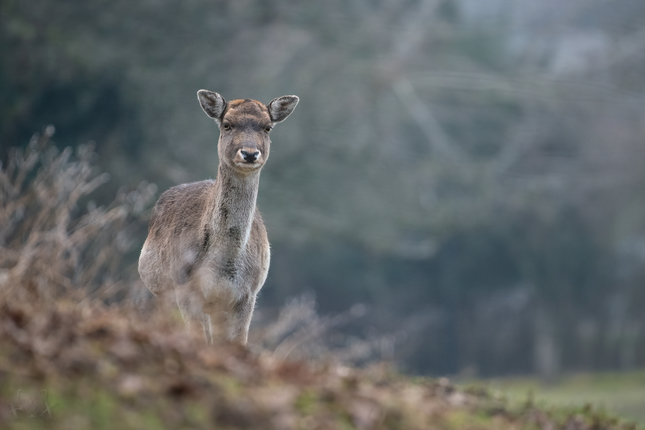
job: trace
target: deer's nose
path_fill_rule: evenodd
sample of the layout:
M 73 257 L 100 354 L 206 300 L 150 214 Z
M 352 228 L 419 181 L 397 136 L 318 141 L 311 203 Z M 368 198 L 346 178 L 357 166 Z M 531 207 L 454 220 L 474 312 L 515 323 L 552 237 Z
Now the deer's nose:
M 249 163 L 255 162 L 259 157 L 260 153 L 259 151 L 252 152 L 244 151 L 246 150 L 241 150 L 241 154 L 245 161 Z

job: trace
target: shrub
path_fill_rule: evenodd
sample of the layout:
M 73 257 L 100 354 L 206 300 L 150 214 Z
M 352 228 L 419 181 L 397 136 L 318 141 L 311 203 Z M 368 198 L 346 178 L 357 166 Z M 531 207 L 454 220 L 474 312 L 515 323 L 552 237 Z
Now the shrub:
M 11 148 L 6 166 L 0 165 L 0 296 L 0 300 L 15 299 L 23 301 L 39 301 L 65 297 L 113 299 L 124 292 L 123 286 L 129 272 L 122 257 L 133 245 L 133 233 L 141 224 L 140 220 L 156 191 L 154 184 L 142 183 L 135 191 L 120 190 L 114 201 L 106 206 L 97 206 L 89 197 L 93 191 L 109 180 L 109 174 L 98 172 L 94 165 L 96 158 L 93 143 L 78 146 L 75 151 L 69 146 L 60 152 L 51 142 L 54 126 L 48 126 L 42 135 L 34 135 L 25 150 Z

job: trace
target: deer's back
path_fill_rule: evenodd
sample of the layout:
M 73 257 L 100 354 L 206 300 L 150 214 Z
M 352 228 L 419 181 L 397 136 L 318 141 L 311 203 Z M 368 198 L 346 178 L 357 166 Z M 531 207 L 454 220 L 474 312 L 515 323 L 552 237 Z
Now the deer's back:
M 154 207 L 149 223 L 148 235 L 139 260 L 139 272 L 144 283 L 153 293 L 179 283 L 184 283 L 190 275 L 191 271 L 207 251 L 208 243 L 204 243 L 204 235 L 208 236 L 207 227 L 204 223 L 205 214 L 208 209 L 209 198 L 213 192 L 215 181 L 207 180 L 172 187 L 161 195 Z

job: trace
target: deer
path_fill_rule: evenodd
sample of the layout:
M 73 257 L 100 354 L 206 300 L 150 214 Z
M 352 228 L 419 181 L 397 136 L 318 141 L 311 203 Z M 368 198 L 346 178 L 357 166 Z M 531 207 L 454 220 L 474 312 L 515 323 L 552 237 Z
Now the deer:
M 143 283 L 155 296 L 165 302 L 176 303 L 189 332 L 199 334 L 200 328 L 207 343 L 213 344 L 214 326 L 220 328 L 220 335 L 233 342 L 246 345 L 257 295 L 266 280 L 270 262 L 270 247 L 266 230 L 262 217 L 256 206 L 261 168 L 265 165 L 270 153 L 270 132 L 276 124 L 282 122 L 292 113 L 299 101 L 298 96 L 290 95 L 275 98 L 267 105 L 252 99 L 239 99 L 228 102 L 218 93 L 202 89 L 196 93 L 202 109 L 219 127 L 217 150 L 219 161 L 216 179 L 178 185 L 170 188 L 161 195 L 153 208 L 148 224 L 148 235 L 142 248 L 138 264 L 138 270 Z

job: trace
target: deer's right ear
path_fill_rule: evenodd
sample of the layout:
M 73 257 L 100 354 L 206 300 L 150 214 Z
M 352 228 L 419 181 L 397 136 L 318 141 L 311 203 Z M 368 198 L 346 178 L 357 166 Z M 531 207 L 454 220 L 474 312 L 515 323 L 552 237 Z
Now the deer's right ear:
M 202 108 L 207 115 L 212 118 L 216 120 L 219 124 L 227 104 L 224 98 L 218 93 L 202 89 L 197 92 L 198 99 Z

